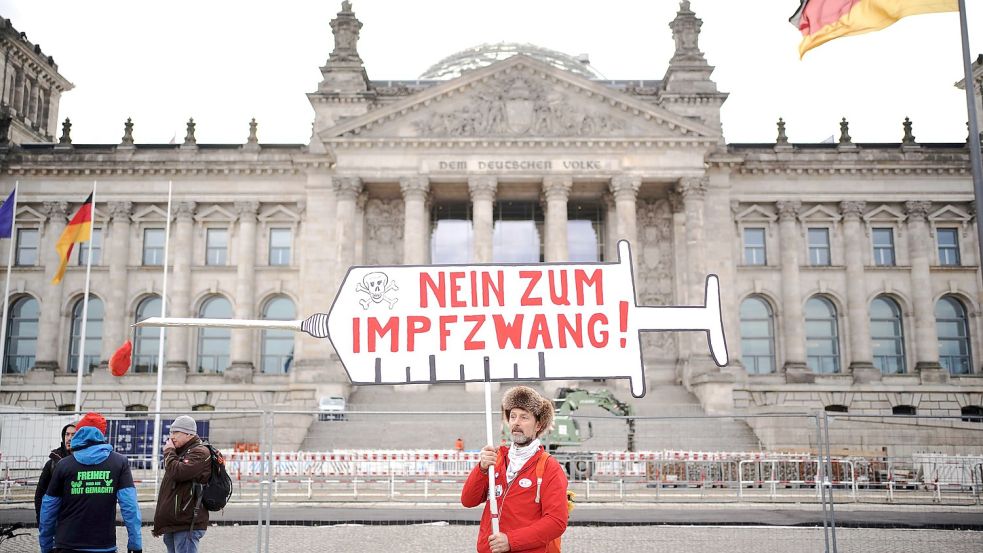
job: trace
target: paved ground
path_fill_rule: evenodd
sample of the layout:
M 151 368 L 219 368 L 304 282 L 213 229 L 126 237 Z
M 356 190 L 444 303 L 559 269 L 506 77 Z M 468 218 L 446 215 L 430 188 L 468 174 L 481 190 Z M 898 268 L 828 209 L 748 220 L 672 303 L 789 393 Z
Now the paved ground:
M 568 528 L 562 549 L 566 553 L 618 553 L 664 551 L 676 553 L 754 553 L 825 552 L 822 528 L 684 526 L 577 527 Z M 477 527 L 435 523 L 419 525 L 378 526 L 344 525 L 313 527 L 276 526 L 271 529 L 269 551 L 276 553 L 395 551 L 403 553 L 452 553 L 473 551 Z M 837 529 L 838 551 L 844 553 L 978 553 L 983 550 L 983 531 L 888 529 Z M 256 552 L 257 532 L 256 526 L 227 526 L 210 528 L 202 542 L 201 553 Z M 35 553 L 39 550 L 33 530 L 30 537 L 19 538 L 0 545 L 0 553 Z M 144 551 L 148 553 L 165 553 L 161 540 L 152 538 L 146 528 L 144 534 Z M 119 547 L 125 547 L 125 531 L 119 529 Z
M 679 504 L 581 504 L 572 512 L 571 526 L 711 525 L 716 526 L 773 526 L 822 527 L 824 514 L 818 505 L 810 504 L 763 506 L 757 505 L 714 504 L 708 505 Z M 275 523 L 311 525 L 348 523 L 374 525 L 404 525 L 440 522 L 448 522 L 455 525 L 477 524 L 482 509 L 465 509 L 455 505 L 425 504 L 358 504 L 279 504 L 273 508 L 270 519 Z M 838 527 L 865 528 L 964 530 L 983 531 L 983 506 L 907 506 L 903 505 L 875 506 L 861 504 L 836 507 L 835 520 Z M 231 504 L 222 512 L 213 514 L 211 520 L 222 525 L 240 524 L 250 525 L 259 519 L 258 507 Z M 34 521 L 34 510 L 20 506 L 16 508 L 0 507 L 0 521 L 30 523 Z M 153 512 L 147 504 L 143 510 L 144 521 L 152 520 Z

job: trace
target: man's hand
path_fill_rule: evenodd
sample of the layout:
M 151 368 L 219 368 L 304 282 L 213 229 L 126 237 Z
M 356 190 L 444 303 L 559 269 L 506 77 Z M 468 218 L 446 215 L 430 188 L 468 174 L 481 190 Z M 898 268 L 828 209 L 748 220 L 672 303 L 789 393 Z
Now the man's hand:
M 163 447 L 163 451 L 165 454 L 175 449 L 175 445 L 172 440 L 168 438 Z
M 489 536 L 488 540 L 491 552 L 494 553 L 505 553 L 511 551 L 507 535 L 503 533 L 497 533 Z
M 481 451 L 479 457 L 480 468 L 483 472 L 487 472 L 489 467 L 494 465 L 497 459 L 497 450 L 492 446 L 484 446 Z

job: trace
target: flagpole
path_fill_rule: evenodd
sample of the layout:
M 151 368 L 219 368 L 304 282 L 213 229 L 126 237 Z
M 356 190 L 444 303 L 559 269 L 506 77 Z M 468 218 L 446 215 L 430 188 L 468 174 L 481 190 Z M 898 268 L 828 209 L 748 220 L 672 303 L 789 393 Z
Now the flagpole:
M 5 289 L 3 301 L 3 305 L 2 322 L 0 322 L 0 389 L 2 389 L 2 378 L 6 361 L 6 346 L 9 300 L 10 283 L 12 266 L 14 260 L 16 233 L 16 214 L 17 206 L 19 181 L 15 181 L 10 243 L 8 255 L 7 270 L 5 280 Z
M 160 328 L 155 402 L 154 437 L 152 452 L 152 468 L 154 475 L 154 483 L 155 497 L 159 489 L 159 456 L 161 441 L 161 408 L 164 362 L 164 341 L 166 328 Z M 162 318 L 166 317 L 167 293 L 168 260 L 172 199 L 172 181 L 168 181 L 168 202 L 165 229 L 165 246 L 164 250 L 161 313 Z
M 83 378 L 85 372 L 84 359 L 85 348 L 87 337 L 86 333 L 87 325 L 87 318 L 90 287 L 91 265 L 94 244 L 96 195 L 97 181 L 93 181 L 92 201 L 90 207 L 90 225 L 89 246 L 87 251 L 85 285 L 84 290 L 82 315 L 80 333 L 80 341 L 77 370 L 77 378 L 75 402 L 75 410 L 81 414 L 82 411 L 81 397 Z
M 968 34 L 968 30 L 965 0 L 958 0 L 964 70 L 965 74 L 965 84 L 969 130 L 969 138 L 968 145 L 970 152 L 970 161 L 973 180 L 974 197 L 978 212 L 983 206 L 983 161 L 981 161 L 981 149 L 980 134 L 975 99 L 975 83 L 973 77 Z M 983 225 L 978 213 L 976 223 L 978 246 L 978 265 L 983 265 Z

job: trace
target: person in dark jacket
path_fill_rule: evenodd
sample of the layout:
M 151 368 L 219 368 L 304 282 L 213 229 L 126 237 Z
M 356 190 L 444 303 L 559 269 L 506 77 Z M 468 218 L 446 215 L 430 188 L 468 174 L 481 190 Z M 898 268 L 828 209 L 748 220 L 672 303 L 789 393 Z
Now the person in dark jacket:
M 39 541 L 41 553 L 50 553 L 56 548 L 62 552 L 116 552 L 116 505 L 118 504 L 128 535 L 127 552 L 142 553 L 141 517 L 132 475 L 126 458 L 113 450 L 103 433 L 107 423 L 101 415 L 90 413 L 81 420 L 70 443 L 72 454 L 58 462 L 52 474 L 51 481 L 42 501 L 39 529 Z
M 197 435 L 197 425 L 193 418 L 185 415 L 177 418 L 170 426 L 170 436 L 163 449 L 164 457 L 164 475 L 161 482 L 154 518 L 153 537 L 162 536 L 168 553 L 197 553 L 199 540 L 204 536 L 209 521 L 208 510 L 198 504 L 201 486 L 208 482 L 211 472 L 211 453 Z
M 61 459 L 70 455 L 71 451 L 70 442 L 75 433 L 76 427 L 74 423 L 63 426 L 61 433 L 61 443 L 59 447 L 51 451 L 49 458 L 42 470 L 35 493 L 35 500 L 36 520 L 40 526 L 40 516 L 42 500 L 50 483 L 53 470 L 55 466 Z

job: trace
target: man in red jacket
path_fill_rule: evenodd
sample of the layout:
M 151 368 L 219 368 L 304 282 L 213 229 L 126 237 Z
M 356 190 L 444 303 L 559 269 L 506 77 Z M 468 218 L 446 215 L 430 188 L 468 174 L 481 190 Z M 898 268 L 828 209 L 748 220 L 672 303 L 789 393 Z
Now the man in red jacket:
M 538 439 L 552 426 L 554 412 L 553 403 L 525 385 L 508 390 L 502 401 L 503 418 L 509 425 L 512 441 L 510 446 L 497 449 L 489 445 L 480 450 L 479 462 L 473 469 L 464 485 L 461 496 L 462 505 L 469 508 L 485 503 L 477 543 L 477 551 L 481 553 L 527 552 L 546 553 L 548 545 L 560 537 L 566 529 L 568 517 L 567 496 L 567 478 L 558 462 L 547 454 Z M 498 533 L 492 533 L 490 507 L 487 503 L 488 487 L 488 469 L 495 466 L 495 493 L 498 506 L 500 528 Z M 542 459 L 541 480 L 537 473 Z

